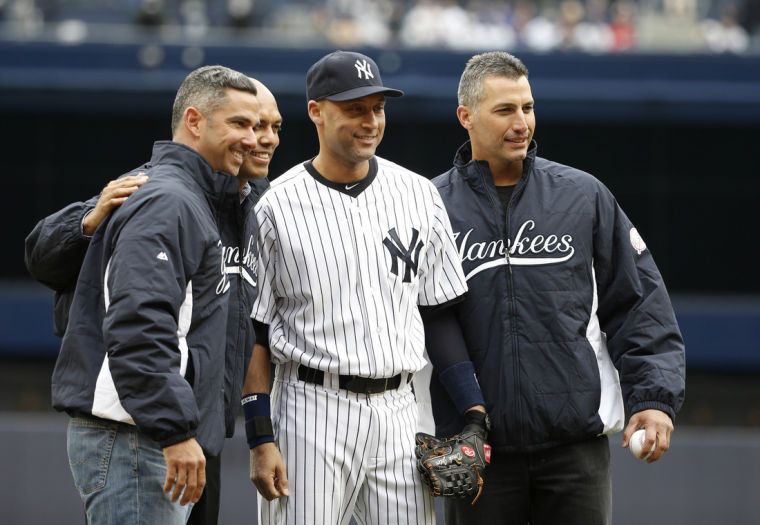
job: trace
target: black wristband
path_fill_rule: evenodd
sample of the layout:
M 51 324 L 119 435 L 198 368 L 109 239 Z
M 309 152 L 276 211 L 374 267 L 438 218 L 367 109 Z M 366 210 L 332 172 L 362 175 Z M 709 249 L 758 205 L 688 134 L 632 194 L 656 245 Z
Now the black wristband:
M 274 441 L 274 435 L 270 414 L 270 398 L 268 394 L 258 393 L 243 396 L 241 401 L 245 422 L 246 437 L 250 449 L 262 444 Z

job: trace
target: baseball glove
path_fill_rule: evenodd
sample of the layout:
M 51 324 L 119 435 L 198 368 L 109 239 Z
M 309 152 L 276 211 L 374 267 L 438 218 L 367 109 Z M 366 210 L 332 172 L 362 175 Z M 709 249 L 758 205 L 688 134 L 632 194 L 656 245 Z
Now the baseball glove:
M 475 504 L 481 494 L 484 481 L 483 475 L 486 466 L 490 463 L 491 448 L 487 441 L 487 416 L 481 412 L 479 416 L 475 415 L 476 422 L 469 422 L 460 433 L 448 439 L 440 439 L 428 434 L 420 433 L 416 434 L 416 445 L 417 467 L 432 496 L 438 496 L 464 498 L 472 498 L 471 504 Z

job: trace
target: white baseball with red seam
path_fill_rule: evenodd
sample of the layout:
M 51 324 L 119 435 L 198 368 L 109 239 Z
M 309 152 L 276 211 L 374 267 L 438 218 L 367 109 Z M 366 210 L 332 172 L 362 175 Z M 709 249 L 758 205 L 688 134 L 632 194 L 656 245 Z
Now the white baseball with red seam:
M 647 459 L 653 452 L 655 448 L 656 443 L 653 443 L 651 448 L 648 453 L 642 457 L 641 455 L 646 439 L 646 429 L 639 429 L 633 433 L 630 439 L 629 444 L 629 448 L 632 454 L 636 457 L 642 459 Z

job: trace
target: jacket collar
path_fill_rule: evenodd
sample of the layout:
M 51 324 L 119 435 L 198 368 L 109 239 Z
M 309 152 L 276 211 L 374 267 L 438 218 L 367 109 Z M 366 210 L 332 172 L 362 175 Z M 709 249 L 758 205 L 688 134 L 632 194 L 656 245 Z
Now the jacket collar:
M 153 166 L 161 164 L 175 166 L 198 185 L 204 193 L 213 198 L 218 198 L 230 194 L 237 198 L 239 185 L 236 178 L 223 171 L 213 169 L 205 158 L 197 151 L 181 143 L 173 141 L 155 141 L 153 148 L 151 162 Z
M 454 160 L 454 167 L 461 171 L 466 179 L 477 178 L 480 170 L 484 170 L 491 176 L 490 169 L 487 162 L 482 160 L 473 160 L 471 143 L 468 139 L 457 151 Z M 527 181 L 530 175 L 536 157 L 537 149 L 537 144 L 534 139 L 529 146 L 526 158 L 523 162 L 523 173 L 521 181 Z M 488 179 L 493 180 L 492 176 Z
M 264 192 L 269 187 L 270 183 L 269 179 L 266 177 L 264 178 L 252 179 L 248 180 L 251 187 L 251 193 L 255 200 L 258 200 Z

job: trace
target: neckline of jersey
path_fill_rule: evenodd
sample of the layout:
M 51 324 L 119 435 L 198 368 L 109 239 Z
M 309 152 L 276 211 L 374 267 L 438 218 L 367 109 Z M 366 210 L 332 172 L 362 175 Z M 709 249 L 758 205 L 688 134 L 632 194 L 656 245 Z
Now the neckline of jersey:
M 358 197 L 373 181 L 377 177 L 378 165 L 376 157 L 372 156 L 369 160 L 369 167 L 367 175 L 361 180 L 351 183 L 339 183 L 328 179 L 321 174 L 313 165 L 313 159 L 304 162 L 304 167 L 311 176 L 318 182 L 330 188 L 354 198 Z

